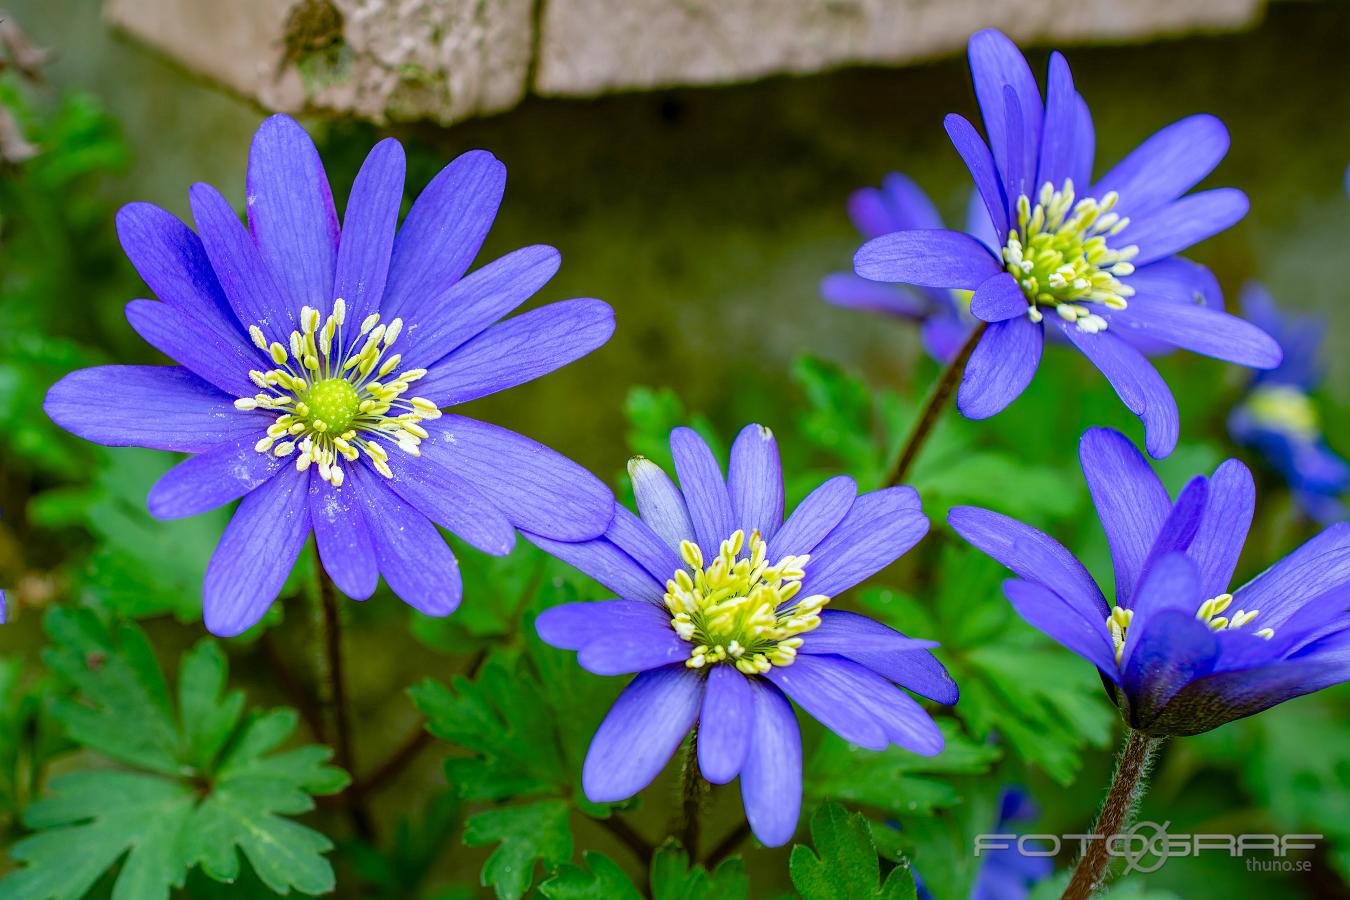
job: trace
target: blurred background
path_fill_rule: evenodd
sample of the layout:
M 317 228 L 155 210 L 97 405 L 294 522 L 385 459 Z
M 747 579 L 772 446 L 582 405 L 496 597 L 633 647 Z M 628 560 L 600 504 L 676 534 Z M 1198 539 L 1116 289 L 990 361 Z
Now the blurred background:
M 848 193 L 899 169 L 924 185 L 951 223 L 960 221 L 970 183 L 940 124 L 945 113 L 976 114 L 961 44 L 980 25 L 1008 27 L 1042 74 L 1050 46 L 1063 47 L 1097 124 L 1098 174 L 1158 128 L 1192 112 L 1213 112 L 1229 125 L 1233 149 L 1205 186 L 1234 185 L 1249 193 L 1253 210 L 1241 224 L 1187 254 L 1213 268 L 1233 309 L 1243 282 L 1261 280 L 1286 312 L 1320 318 L 1326 373 L 1314 396 L 1330 446 L 1350 452 L 1350 203 L 1343 184 L 1350 155 L 1350 4 L 1331 2 L 820 4 L 834 12 L 778 14 L 773 3 L 633 5 L 606 17 L 599 1 L 481 4 L 461 22 L 446 3 L 210 3 L 185 0 L 9 0 L 5 17 L 32 41 L 0 74 L 0 366 L 0 585 L 10 589 L 10 624 L 0 631 L 0 650 L 25 691 L 42 684 L 43 613 L 72 603 L 139 620 L 166 660 L 199 638 L 199 580 L 226 513 L 164 525 L 144 513 L 144 492 L 172 462 L 166 454 L 95 449 L 56 430 L 39 409 L 46 387 L 71 368 L 104 362 L 161 363 L 123 320 L 123 304 L 147 291 L 117 246 L 112 217 L 122 203 L 147 199 L 188 220 L 187 187 L 209 181 L 242 207 L 249 137 L 269 109 L 295 110 L 317 139 L 340 207 L 365 151 L 383 135 L 396 135 L 409 151 L 409 199 L 444 163 L 470 148 L 490 149 L 508 166 L 507 196 L 479 263 L 530 242 L 558 246 L 564 266 L 535 302 L 594 296 L 615 306 L 619 330 L 608 346 L 558 373 L 466 409 L 549 444 L 613 482 L 635 450 L 658 458 L 669 426 L 692 421 L 727 444 L 745 421 L 772 425 L 800 479 L 793 496 L 837 470 L 875 481 L 935 372 L 910 324 L 835 308 L 819 300 L 820 278 L 847 267 L 859 240 L 844 211 Z M 1076 831 L 1088 825 L 1108 775 L 1118 726 L 1090 671 L 1039 640 L 1010 615 L 990 572 L 938 528 L 947 505 L 976 501 L 1045 526 L 1104 574 L 1110 565 L 1076 465 L 1076 437 L 1089 424 L 1113 424 L 1138 440 L 1143 432 L 1084 359 L 1052 350 L 1031 391 L 989 424 L 950 422 L 915 477 L 938 533 L 855 601 L 909 631 L 938 639 L 966 694 L 952 719 L 971 754 L 925 778 L 890 768 L 885 798 L 822 778 L 820 792 L 867 809 L 895 838 L 882 855 L 906 853 L 940 898 L 963 895 L 972 863 L 951 836 L 983 829 L 967 820 L 1003 782 L 1027 784 L 1042 809 L 1036 831 Z M 486 850 L 459 846 L 465 803 L 441 772 L 448 749 L 423 737 L 406 685 L 471 671 L 479 653 L 522 644 L 519 611 L 557 598 L 467 550 L 465 607 L 448 623 L 419 620 L 387 593 L 346 610 L 360 762 L 371 768 L 406 749 L 408 760 L 371 795 L 380 836 L 363 842 L 327 807 L 312 818 L 341 845 L 336 860 L 343 896 L 473 897 Z M 1178 832 L 1301 831 L 1328 835 L 1306 873 L 1251 873 L 1228 857 L 1173 860 L 1154 875 L 1127 880 L 1129 895 L 1350 897 L 1350 694 L 1344 686 L 1167 748 L 1144 815 Z M 1160 362 L 1182 409 L 1182 447 L 1159 468 L 1170 486 L 1237 454 L 1259 472 L 1259 516 L 1239 574 L 1251 576 L 1316 532 L 1277 473 L 1234 445 L 1225 427 L 1248 373 L 1204 358 L 1181 356 Z M 310 627 L 301 603 L 229 649 L 238 682 L 260 704 L 293 703 L 309 689 Z M 749 851 L 752 896 L 784 895 L 786 851 Z M 614 836 L 576 815 L 576 847 L 599 848 L 639 879 L 641 868 Z M 432 830 L 420 862 L 390 863 L 403 818 Z M 0 804 L 0 843 L 24 833 L 17 814 L 42 780 Z M 656 787 L 634 817 L 656 839 L 667 816 Z M 722 824 L 739 815 L 733 789 L 713 796 Z M 824 744 L 818 762 L 836 773 L 848 760 Z M 85 764 L 79 755 L 51 753 L 55 770 Z M 443 821 L 422 814 L 447 803 Z

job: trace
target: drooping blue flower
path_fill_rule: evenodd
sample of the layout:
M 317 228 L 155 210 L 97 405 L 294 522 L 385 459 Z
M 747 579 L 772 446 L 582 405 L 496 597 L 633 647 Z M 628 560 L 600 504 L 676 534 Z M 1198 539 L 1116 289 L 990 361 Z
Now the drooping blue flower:
M 44 407 L 55 423 L 88 440 L 112 446 L 138 446 L 193 454 L 162 477 L 149 494 L 150 513 L 166 519 L 195 515 L 243 497 L 209 563 L 202 591 L 206 626 L 217 635 L 234 635 L 256 623 L 276 597 L 311 531 L 326 570 L 340 589 L 357 600 L 371 595 L 381 575 L 402 600 L 429 615 L 448 615 L 462 599 L 458 563 L 435 527 L 441 525 L 488 554 L 508 553 L 517 527 L 564 541 L 590 539 L 604 531 L 613 516 L 613 494 L 587 471 L 533 440 L 442 409 L 533 380 L 600 347 L 613 332 L 612 309 L 598 300 L 558 302 L 497 323 L 544 285 L 560 265 L 557 250 L 541 245 L 517 250 L 466 275 L 498 210 L 505 183 L 505 167 L 488 152 L 470 151 L 447 165 L 426 187 L 397 228 L 405 170 L 403 148 L 392 138 L 375 145 L 355 180 L 341 228 L 321 161 L 309 135 L 292 119 L 276 115 L 262 123 L 252 143 L 247 176 L 247 227 L 217 190 L 199 183 L 189 192 L 196 232 L 153 204 L 132 203 L 116 219 L 125 252 L 159 301 L 133 300 L 125 310 L 131 327 L 178 366 L 107 366 L 73 372 L 50 389 Z
M 852 272 L 836 272 L 825 276 L 820 287 L 822 297 L 828 302 L 841 307 L 885 314 L 921 323 L 921 336 L 926 352 L 940 363 L 949 362 L 963 345 L 974 322 L 968 311 L 969 295 L 945 289 L 884 283 L 864 278 Z M 853 192 L 848 201 L 848 215 L 862 237 L 868 240 L 898 231 L 917 229 L 941 229 L 943 223 L 938 211 L 921 187 L 903 173 L 889 173 L 878 187 L 866 187 Z M 981 239 L 992 249 L 997 240 L 979 194 L 973 192 L 966 222 L 967 232 Z
M 640 516 L 620 507 L 602 539 L 567 544 L 534 536 L 534 543 L 596 579 L 619 599 L 566 604 L 543 612 L 535 623 L 542 640 L 554 646 L 577 651 L 580 666 L 601 676 L 636 673 L 593 737 L 583 770 L 584 793 L 593 802 L 616 802 L 631 797 L 652 782 L 696 723 L 698 765 L 709 782 L 726 783 L 739 776 L 747 818 L 759 841 L 774 847 L 791 839 L 801 807 L 801 738 L 789 698 L 841 737 L 877 751 L 893 743 L 927 756 L 941 751 L 943 736 L 925 710 L 898 685 L 943 704 L 957 701 L 956 684 L 928 651 L 934 643 L 912 639 L 862 615 L 826 607 L 830 600 L 889 564 L 918 542 L 929 528 L 916 491 L 902 486 L 859 495 L 852 478 L 834 477 L 815 490 L 784 521 L 784 489 L 776 442 L 768 429 L 751 424 L 734 443 L 726 478 L 712 452 L 696 432 L 680 427 L 670 436 L 679 487 L 654 463 L 638 457 L 628 465 Z
M 1345 519 L 1348 513 L 1340 498 L 1350 487 L 1350 465 L 1327 445 L 1321 429 L 1318 413 L 1310 394 L 1324 375 L 1318 359 L 1323 330 L 1322 322 L 1283 316 L 1272 297 L 1262 286 L 1252 283 L 1243 288 L 1242 305 L 1247 318 L 1277 339 L 1284 350 L 1284 359 L 1277 368 L 1256 374 L 1246 395 L 1233 410 L 1227 423 L 1234 441 L 1256 450 L 1289 485 L 1297 501 L 1310 518 L 1328 524 Z
M 1214 282 L 1206 271 L 1175 254 L 1237 222 L 1247 212 L 1248 200 L 1239 190 L 1224 188 L 1185 194 L 1217 165 L 1229 147 L 1226 128 L 1210 115 L 1191 116 L 1159 131 L 1098 180 L 1091 180 L 1095 136 L 1090 115 L 1061 54 L 1052 55 L 1045 102 L 1026 60 L 1009 39 L 994 30 L 973 35 L 968 53 L 988 142 L 959 114 L 946 117 L 947 131 L 970 171 L 997 233 L 997 253 L 965 233 L 932 228 L 901 231 L 870 240 L 855 256 L 855 271 L 868 279 L 927 287 L 972 290 L 971 314 L 989 324 L 970 358 L 958 394 L 958 407 L 967 418 L 987 418 L 1002 410 L 1024 390 L 1038 368 L 1046 327 L 1056 329 L 1104 374 L 1127 407 L 1144 421 L 1149 454 L 1163 458 L 1175 447 L 1179 428 L 1177 407 L 1168 387 L 1140 349 L 1140 342 L 1170 345 L 1255 368 L 1272 368 L 1280 362 L 1279 345 L 1255 326 L 1202 303 Z
M 1211 477 L 1197 476 L 1173 500 L 1140 453 L 1123 435 L 1108 429 L 1090 429 L 1080 441 L 1081 467 L 1109 542 L 1116 582 L 1113 608 L 1082 564 L 1054 539 L 1022 523 L 991 511 L 968 507 L 953 507 L 948 520 L 958 534 L 1020 576 L 1004 583 L 1005 594 L 1024 620 L 1097 667 L 1130 728 L 1156 736 L 1196 734 L 1350 678 L 1350 522 L 1330 527 L 1242 587 L 1229 586 L 1253 516 L 1256 495 L 1250 471 L 1238 460 L 1226 460 Z
M 1014 844 L 982 852 L 980 865 L 969 895 L 970 900 L 1026 900 L 1034 886 L 1050 877 L 1054 871 L 1054 862 L 1046 847 L 1038 845 L 1038 849 L 1048 851 L 1039 855 L 1024 855 Z M 1027 790 L 1017 785 L 1005 789 L 1000 796 L 998 817 L 992 826 L 991 834 L 1015 836 L 1019 833 L 1016 826 L 1034 821 L 1040 814 L 1039 808 Z M 932 893 L 925 887 L 921 875 L 916 869 L 914 873 L 919 900 L 934 900 Z

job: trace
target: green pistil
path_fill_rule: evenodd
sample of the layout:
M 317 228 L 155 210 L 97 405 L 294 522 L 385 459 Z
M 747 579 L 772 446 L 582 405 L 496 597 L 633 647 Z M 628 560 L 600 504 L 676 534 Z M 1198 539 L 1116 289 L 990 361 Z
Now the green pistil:
M 1107 238 L 1119 234 L 1130 222 L 1112 211 L 1119 198 L 1113 191 L 1099 199 L 1085 198 L 1076 202 L 1072 181 L 1066 180 L 1061 190 L 1046 182 L 1034 206 L 1026 194 L 1017 199 L 1018 226 L 1011 230 L 1002 254 L 1006 270 L 1016 278 L 1029 303 L 1028 316 L 1037 323 L 1043 318 L 1041 307 L 1053 307 L 1060 318 L 1076 323 L 1081 330 L 1093 333 L 1106 329 L 1106 320 L 1092 312 L 1083 303 L 1099 303 L 1114 309 L 1124 309 L 1134 290 L 1119 280 L 1135 271 L 1131 261 L 1138 253 L 1137 245 L 1114 249 L 1107 245 Z
M 344 378 L 328 378 L 313 384 L 306 397 L 309 413 L 306 420 L 317 428 L 322 423 L 325 430 L 340 434 L 346 431 L 358 415 L 359 396 L 354 386 Z
M 1255 422 L 1268 428 L 1307 439 L 1316 438 L 1319 428 L 1319 417 L 1311 399 L 1307 394 L 1295 387 L 1287 385 L 1269 385 L 1260 387 L 1253 391 L 1245 406 Z
M 774 566 L 766 562 L 767 545 L 757 531 L 751 535 L 747 556 L 740 555 L 745 542 L 744 532 L 739 530 L 722 543 L 718 556 L 706 565 L 700 547 L 689 541 L 681 542 L 680 553 L 689 570 L 680 569 L 668 583 L 664 600 L 677 635 L 692 645 L 686 667 L 697 668 L 728 662 L 747 675 L 761 674 L 776 666 L 790 665 L 803 641 L 800 635 L 820 626 L 819 612 L 831 598 L 817 594 L 796 601 L 808 556 L 786 556 Z

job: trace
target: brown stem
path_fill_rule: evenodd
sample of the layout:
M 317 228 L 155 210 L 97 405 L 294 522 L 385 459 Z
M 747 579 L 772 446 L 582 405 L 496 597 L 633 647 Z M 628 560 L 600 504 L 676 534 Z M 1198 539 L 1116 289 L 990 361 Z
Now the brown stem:
M 638 832 L 615 811 L 607 818 L 594 820 L 598 825 L 607 830 L 629 847 L 643 865 L 650 866 L 651 859 L 655 851 L 655 846 Z
M 318 605 L 316 620 L 324 652 L 316 658 L 322 702 L 326 719 L 332 726 L 330 733 L 334 736 L 335 762 L 355 779 L 355 762 L 349 705 L 345 684 L 345 667 L 342 649 L 341 619 L 336 589 L 324 570 L 316 548 L 314 567 Z M 373 819 L 360 792 L 353 792 L 348 810 L 355 833 L 365 841 L 374 841 Z
M 704 861 L 704 865 L 709 871 L 713 870 L 743 842 L 752 833 L 748 821 L 742 821 L 710 851 Z
M 1110 860 L 1107 843 L 1110 837 L 1122 833 L 1127 826 L 1146 788 L 1148 772 L 1161 739 L 1151 737 L 1141 732 L 1130 730 L 1118 760 L 1114 776 L 1093 833 L 1102 837 L 1089 843 L 1063 895 L 1061 900 L 1087 900 L 1099 890 L 1104 880 Z
M 897 461 L 882 483 L 887 486 L 895 486 L 904 483 L 922 448 L 934 430 L 953 392 L 960 382 L 969 359 L 987 326 L 985 322 L 979 322 L 972 330 L 969 336 L 954 358 L 947 364 L 929 394 L 919 418 L 907 438 Z
M 698 729 L 696 724 L 684 755 L 682 785 L 682 803 L 679 827 L 676 831 L 691 860 L 697 859 L 697 848 L 700 832 L 702 803 L 711 787 L 699 769 L 697 755 Z

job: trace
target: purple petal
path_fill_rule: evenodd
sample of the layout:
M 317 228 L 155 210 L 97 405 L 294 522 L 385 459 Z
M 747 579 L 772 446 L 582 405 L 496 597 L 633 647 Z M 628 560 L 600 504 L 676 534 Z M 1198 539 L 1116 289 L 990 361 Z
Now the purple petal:
M 1023 579 L 1044 585 L 1062 598 L 1088 622 L 1104 621 L 1109 612 L 1105 599 L 1091 576 L 1078 560 L 1054 539 L 1031 527 L 1001 514 L 973 507 L 953 507 L 948 514 L 948 523 L 959 535 L 978 549 L 1003 564 Z
M 958 393 L 957 403 L 962 415 L 972 419 L 986 419 L 1003 410 L 1025 390 L 1039 366 L 1043 342 L 1042 326 L 1022 316 L 989 325 L 976 346 L 967 364 Z
M 739 774 L 750 747 L 755 729 L 755 694 L 748 679 L 731 665 L 719 664 L 710 670 L 701 710 L 697 748 L 700 771 L 713 784 L 726 784 Z
M 1197 534 L 1204 515 L 1208 494 L 1208 480 L 1203 476 L 1196 476 L 1185 485 L 1154 540 L 1142 567 L 1144 575 L 1159 560 L 1170 554 L 1185 554 Z
M 1007 272 L 1002 272 L 982 283 L 973 295 L 970 308 L 971 314 L 983 321 L 992 323 L 1004 321 L 1019 316 L 1025 316 L 1029 308 L 1026 297 L 1015 278 Z
M 1171 498 L 1142 455 L 1125 436 L 1111 429 L 1093 428 L 1084 433 L 1079 446 L 1081 466 L 1098 516 L 1106 533 L 1114 568 L 1117 598 L 1130 598 L 1152 545 L 1172 509 Z
M 524 531 L 524 537 L 541 549 L 586 574 L 624 599 L 631 601 L 644 601 L 660 605 L 665 592 L 664 582 L 659 581 L 640 564 L 621 549 L 605 538 L 576 542 L 556 541 Z
M 678 427 L 671 432 L 670 445 L 681 490 L 685 498 L 698 543 L 706 558 L 711 559 L 736 528 L 736 519 L 731 503 L 730 496 L 719 465 L 710 448 L 696 432 L 686 427 Z
M 865 239 L 896 231 L 920 228 L 942 228 L 941 216 L 924 191 L 910 177 L 892 171 L 884 177 L 881 188 L 864 188 L 854 192 L 849 198 L 848 207 L 850 219 Z
M 958 231 L 931 229 L 896 232 L 867 241 L 854 255 L 854 266 L 857 274 L 874 281 L 902 283 L 926 287 L 975 290 L 983 281 L 1000 272 L 1000 267 L 989 250 L 975 238 Z
M 660 772 L 697 719 L 704 688 L 703 675 L 681 664 L 641 673 L 624 689 L 595 734 L 583 766 L 583 789 L 587 798 L 595 803 L 617 802 L 631 797 L 647 786 Z
M 968 338 L 971 328 L 969 323 L 955 316 L 933 316 L 926 320 L 921 327 L 921 337 L 925 350 L 937 361 L 945 365 L 955 359 Z
M 1150 729 L 1160 734 L 1189 735 L 1200 733 L 1231 721 L 1258 713 L 1285 701 L 1350 679 L 1350 665 L 1343 659 L 1335 657 L 1325 660 L 1312 659 L 1293 661 L 1282 660 L 1259 668 L 1215 674 L 1193 681 L 1175 695 L 1172 701 L 1150 725 Z
M 764 426 L 751 424 L 743 429 L 732 447 L 728 471 L 727 485 L 738 526 L 748 537 L 756 530 L 768 541 L 783 523 L 784 503 L 783 480 L 778 448 L 772 431 Z
M 223 336 L 202 321 L 161 302 L 139 299 L 126 304 L 126 317 L 130 325 L 146 342 L 204 380 L 234 397 L 251 397 L 259 391 L 247 375 L 251 369 L 264 369 L 254 347 L 245 343 L 240 335 Z
M 547 609 L 540 613 L 535 621 L 535 629 L 545 643 L 561 649 L 578 650 L 593 641 L 613 633 L 659 624 L 669 627 L 671 619 L 669 613 L 655 603 L 620 600 L 569 603 Z
M 1326 529 L 1281 560 L 1234 593 L 1234 607 L 1246 610 L 1259 610 L 1262 624 L 1277 629 L 1295 612 L 1310 600 L 1350 582 L 1350 523 L 1339 523 Z
M 776 560 L 785 555 L 798 555 L 810 553 L 844 518 L 854 503 L 857 495 L 857 484 L 849 476 L 835 476 L 822 484 L 803 499 L 769 542 L 768 557 Z
M 742 768 L 740 783 L 747 819 L 756 838 L 767 847 L 781 846 L 792 839 L 799 817 L 802 798 L 802 752 L 799 728 L 791 705 L 781 692 L 769 685 L 756 683 L 752 685 L 754 695 L 754 720 L 749 749 Z
M 155 296 L 184 315 L 203 323 L 222 336 L 243 335 L 197 235 L 172 214 L 149 203 L 131 203 L 121 208 L 116 217 L 116 226 L 124 251 Z
M 855 696 L 869 705 L 877 721 L 885 731 L 889 741 L 917 754 L 931 757 L 940 753 L 944 745 L 943 735 L 931 716 L 912 698 L 883 678 L 867 668 L 843 657 L 817 657 L 823 664 L 842 669 L 858 685 Z
M 1120 197 L 1118 208 L 1122 215 L 1133 217 L 1145 215 L 1175 200 L 1208 175 L 1225 156 L 1229 146 L 1229 135 L 1223 123 L 1212 115 L 1199 114 L 1182 119 L 1154 133 L 1101 178 L 1093 188 L 1093 196 L 1100 197 L 1110 191 L 1116 191 Z
M 928 297 L 918 290 L 905 285 L 890 284 L 869 280 L 850 272 L 839 272 L 825 276 L 820 285 L 820 293 L 827 302 L 839 307 L 886 314 L 919 321 L 928 313 L 931 305 Z
M 414 203 L 396 237 L 381 310 L 389 317 L 400 316 L 412 323 L 421 319 L 427 310 L 427 305 L 437 301 L 448 287 L 462 277 L 477 254 L 495 218 L 504 191 L 506 168 L 489 152 L 478 150 L 463 154 L 444 168 L 427 186 Z
M 458 606 L 462 596 L 462 581 L 457 560 L 440 533 L 427 517 L 406 503 L 385 483 L 385 479 L 361 463 L 346 469 L 364 506 L 363 513 L 372 538 L 379 570 L 389 587 L 402 601 L 428 616 L 449 616 Z
M 676 551 L 683 540 L 695 541 L 696 537 L 692 522 L 683 496 L 668 475 L 656 464 L 642 457 L 634 457 L 628 464 L 628 471 L 641 519 L 669 546 Z
M 1010 579 L 1003 582 L 1003 590 L 1014 609 L 1023 620 L 1070 651 L 1090 662 L 1115 682 L 1120 683 L 1120 678 L 1111 641 L 1106 629 L 1104 616 L 1094 624 L 1085 619 L 1064 599 L 1043 585 L 1024 580 Z
M 1188 614 L 1193 620 L 1200 605 L 1206 598 L 1201 596 L 1199 569 L 1183 553 L 1170 553 L 1161 557 L 1146 569 L 1134 594 L 1128 602 L 1128 608 L 1133 611 L 1135 622 L 1142 623 L 1165 611 L 1172 610 Z M 1128 663 L 1137 645 L 1140 631 L 1132 628 L 1127 634 L 1124 662 Z
M 1135 290 L 1138 297 L 1209 308 L 1220 311 L 1224 309 L 1224 301 L 1218 281 L 1208 268 L 1183 257 L 1173 256 L 1138 268 L 1123 281 Z
M 1141 352 L 1110 331 L 1092 334 L 1057 318 L 1056 324 L 1075 346 L 1102 372 L 1126 406 L 1143 420 L 1146 434 L 1146 447 L 1150 456 L 1156 459 L 1165 458 L 1175 448 L 1179 434 L 1179 417 L 1175 401 L 1166 383 Z
M 424 455 L 420 458 L 398 458 L 390 461 L 393 478 L 386 482 L 391 489 L 421 514 L 483 552 L 499 556 L 509 555 L 515 545 L 515 532 L 512 524 L 489 497 L 437 457 Z
M 863 646 L 874 646 L 870 641 L 902 639 L 907 642 L 911 639 L 881 623 L 860 614 L 827 608 L 821 611 L 821 625 L 810 633 L 799 652 L 814 653 L 825 637 L 833 637 L 839 648 L 831 652 L 859 663 L 885 678 L 934 701 L 949 705 L 958 700 L 957 685 L 943 666 L 931 653 L 909 649 L 899 652 L 858 649 Z M 930 644 L 926 640 L 914 644 Z
M 915 545 L 927 533 L 929 522 L 922 512 L 921 501 L 916 491 L 909 487 L 891 487 L 865 494 L 857 498 L 841 522 L 811 551 L 802 585 L 802 596 L 820 594 L 834 596 L 854 586 L 893 562 Z
M 1219 466 L 1209 481 L 1206 504 L 1198 530 L 1187 551 L 1187 555 L 1197 564 L 1201 573 L 1201 592 L 1207 597 L 1213 597 L 1228 590 L 1252 521 L 1255 507 L 1255 485 L 1250 471 L 1237 459 L 1229 459 Z
M 371 150 L 356 177 L 347 204 L 340 238 L 331 297 L 345 299 L 348 321 L 359 324 L 379 309 L 390 265 L 398 215 L 402 201 L 405 170 L 404 150 L 396 139 L 385 138 Z M 326 297 L 323 306 L 309 304 L 327 312 Z
M 235 442 L 223 443 L 179 463 L 162 476 L 150 491 L 146 502 L 151 515 L 161 519 L 175 519 L 196 515 L 223 506 L 259 487 L 277 473 L 287 462 L 270 453 L 260 453 L 253 448 L 258 438 L 251 435 Z
M 1000 166 L 1006 196 L 1011 198 L 1010 207 L 1015 203 L 1017 198 L 1037 194 L 1037 187 L 1030 183 L 1035 174 L 1034 167 L 1037 156 L 1035 150 L 1029 147 L 1039 140 L 1039 132 L 1030 135 L 1025 128 L 1022 107 L 1016 92 L 1011 85 L 1004 85 L 1003 113 L 1006 121 L 1007 148 Z M 1037 91 L 1036 103 L 1041 102 Z M 1010 216 L 1016 215 L 1011 207 Z
M 109 446 L 134 446 L 191 453 L 203 452 L 223 443 L 233 443 L 251 435 L 255 442 L 275 419 L 269 414 L 235 410 L 232 400 L 183 368 L 164 366 L 105 366 L 73 371 L 49 389 L 42 408 L 56 424 L 85 440 Z
M 1042 129 L 1043 112 L 1038 85 L 1024 57 L 1012 41 L 996 30 L 988 29 L 973 34 L 968 45 L 968 53 L 976 94 L 994 155 L 1000 170 L 1005 173 L 1009 170 L 1008 148 L 1015 148 L 1025 160 L 1034 161 L 1039 157 L 1039 139 Z M 1007 109 L 1010 99 L 1015 99 L 1019 112 L 1016 118 L 1021 129 L 1020 133 L 1009 133 Z
M 1118 333 L 1131 339 L 1142 338 L 1177 346 L 1197 353 L 1241 365 L 1262 369 L 1272 369 L 1280 364 L 1283 354 L 1279 345 L 1274 339 L 1252 324 L 1222 311 L 1201 306 L 1161 301 L 1149 297 L 1137 296 L 1130 299 L 1128 309 L 1107 312 L 1104 316 Z
M 277 285 L 287 292 L 289 300 L 273 305 L 287 308 L 293 320 L 303 305 L 326 310 L 333 298 L 333 276 L 339 237 L 338 221 L 331 193 L 319 155 L 309 135 L 292 118 L 279 114 L 266 119 L 256 132 L 250 149 L 247 182 L 249 226 L 261 256 Z M 278 326 L 274 340 L 289 331 Z M 252 318 L 243 324 L 261 324 L 264 319 Z
M 806 634 L 800 652 L 816 655 L 837 655 L 850 658 L 856 653 L 901 654 L 927 650 L 939 646 L 938 642 L 907 637 L 895 630 L 858 614 L 839 610 L 829 610 L 831 617 L 822 619 L 821 625 Z M 875 628 L 856 625 L 850 618 L 854 618 L 874 624 Z M 841 621 L 838 616 L 847 617 Z
M 1008 231 L 1008 203 L 990 151 L 972 124 L 959 114 L 948 114 L 943 122 L 951 141 L 969 170 L 995 231 L 997 241 L 1000 245 L 1005 241 Z
M 429 367 L 429 373 L 417 389 L 442 406 L 457 405 L 537 379 L 585 356 L 608 341 L 614 330 L 614 313 L 607 303 L 591 299 L 577 299 L 550 304 L 494 325 Z
M 1179 252 L 1234 225 L 1246 215 L 1250 205 L 1244 192 L 1231 188 L 1220 188 L 1191 194 L 1136 219 L 1115 239 L 1115 246 L 1138 245 L 1139 253 L 1133 261 L 1136 266 L 1143 266 Z
M 548 246 L 536 245 L 517 250 L 492 262 L 454 283 L 420 308 L 417 320 L 407 322 L 399 340 L 400 350 L 404 357 L 422 367 L 430 366 L 516 309 L 551 279 L 561 263 L 558 250 Z
M 449 415 L 427 424 L 431 437 L 420 446 L 423 456 L 463 477 L 490 499 L 516 527 L 554 540 L 584 541 L 602 534 L 613 518 L 614 500 L 610 489 L 580 466 L 543 445 L 508 430 L 457 415 Z
M 1035 183 L 1036 187 L 1051 182 L 1057 189 L 1067 180 L 1072 180 L 1076 186 L 1086 187 L 1086 181 L 1080 180 L 1077 171 L 1079 129 L 1078 100 L 1069 66 L 1063 55 L 1056 51 L 1050 55 L 1048 74 L 1046 107 L 1043 140 Z
M 1148 728 L 1174 696 L 1190 682 L 1209 673 L 1218 650 L 1215 634 L 1192 614 L 1175 610 L 1163 610 L 1133 624 L 1129 632 L 1130 649 L 1124 667 L 1124 681 L 1129 703 L 1129 715 L 1131 727 Z
M 772 667 L 764 676 L 821 723 L 847 741 L 872 750 L 883 750 L 889 742 L 886 731 L 877 720 L 871 705 L 858 696 L 859 680 L 845 665 L 854 665 L 844 660 L 800 654 L 789 667 Z M 855 665 L 855 669 L 867 671 Z
M 245 331 L 251 326 L 258 325 L 270 340 L 284 340 L 296 326 L 299 310 L 278 285 L 262 256 L 261 251 L 224 197 L 210 185 L 198 183 L 190 189 L 190 202 L 195 222 L 205 250 L 231 308 Z
M 634 619 L 620 629 L 615 629 L 588 642 L 578 651 L 577 662 L 582 668 L 596 675 L 619 675 L 650 670 L 673 664 L 683 664 L 690 658 L 691 644 L 680 638 L 672 628 L 670 619 Z
M 219 637 L 233 637 L 245 631 L 259 621 L 275 599 L 288 577 L 309 534 L 310 524 L 307 506 L 308 475 L 289 467 L 244 497 L 224 532 L 207 567 L 203 585 L 203 608 L 206 628 Z
M 1077 114 L 1077 129 L 1078 137 L 1076 141 L 1077 153 L 1074 163 L 1073 178 L 1075 184 L 1089 184 L 1095 156 L 1095 131 L 1090 109 L 1080 93 L 1076 98 Z
M 338 489 L 320 478 L 316 469 L 311 476 L 308 502 L 311 522 L 319 555 L 325 570 L 342 593 L 355 600 L 365 600 L 373 594 L 379 582 L 379 570 L 374 541 L 357 493 L 359 489 L 355 483 L 346 483 Z
M 685 568 L 685 563 L 672 547 L 661 539 L 651 528 L 621 505 L 616 503 L 614 519 L 604 537 L 640 564 L 657 581 L 662 583 L 673 576 L 677 570 Z

